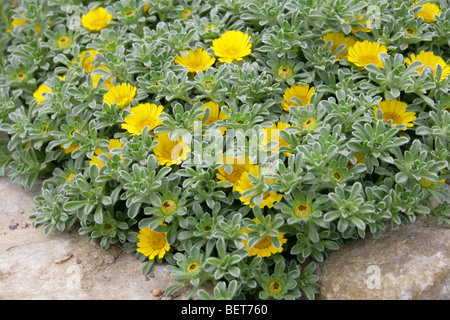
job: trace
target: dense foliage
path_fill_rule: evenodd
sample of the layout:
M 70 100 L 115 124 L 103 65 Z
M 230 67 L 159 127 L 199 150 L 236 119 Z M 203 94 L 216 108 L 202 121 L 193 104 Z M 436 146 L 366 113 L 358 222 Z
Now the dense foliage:
M 35 200 L 34 225 L 44 225 L 45 234 L 74 226 L 91 241 L 97 238 L 104 249 L 116 243 L 145 263 L 143 272 L 148 273 L 154 262 L 168 264 L 167 268 L 180 284 L 166 289 L 166 295 L 189 283 L 200 299 L 296 299 L 303 295 L 312 300 L 320 289 L 314 271 L 317 263 L 327 259 L 327 252 L 369 234 L 380 236 L 388 222 L 394 227 L 414 221 L 418 215 L 431 215 L 441 223 L 450 223 L 450 198 L 445 179 L 450 178 L 450 99 L 449 95 L 450 23 L 449 1 L 360 0 L 161 0 L 123 1 L 36 0 L 32 1 L 0 1 L 0 129 L 9 139 L 0 141 L 0 172 L 30 188 L 39 177 L 45 177 L 41 194 Z M 213 296 L 198 288 L 208 280 L 215 285 Z M 438 206 L 431 206 L 430 197 L 435 199 Z

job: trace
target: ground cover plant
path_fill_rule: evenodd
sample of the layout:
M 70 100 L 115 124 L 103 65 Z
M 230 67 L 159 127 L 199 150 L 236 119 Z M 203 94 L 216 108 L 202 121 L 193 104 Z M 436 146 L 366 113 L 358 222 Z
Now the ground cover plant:
M 448 0 L 430 1 L 284 0 L 209 0 L 87 1 L 75 0 L 0 1 L 0 130 L 9 137 L 0 144 L 0 172 L 30 188 L 40 176 L 45 178 L 41 193 L 35 200 L 34 226 L 43 225 L 45 234 L 75 226 L 90 241 L 97 240 L 104 249 L 115 243 L 144 263 L 142 273 L 147 274 L 155 263 L 164 263 L 179 284 L 166 289 L 168 295 L 186 284 L 193 288 L 184 298 L 197 294 L 200 299 L 313 299 L 320 289 L 314 272 L 317 264 L 326 260 L 328 251 L 369 235 L 380 236 L 388 223 L 395 227 L 415 221 L 417 215 L 426 215 L 448 224 L 450 208 L 448 191 L 450 130 L 449 61 L 450 10 Z M 215 286 L 211 294 L 200 288 L 207 281 Z M 431 206 L 430 198 L 434 198 L 438 206 Z

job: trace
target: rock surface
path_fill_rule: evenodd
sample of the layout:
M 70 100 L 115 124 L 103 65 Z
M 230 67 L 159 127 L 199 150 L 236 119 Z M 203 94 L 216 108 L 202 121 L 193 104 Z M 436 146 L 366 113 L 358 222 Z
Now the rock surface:
M 418 221 L 413 224 L 393 230 L 386 230 L 378 239 L 370 238 L 359 240 L 350 245 L 346 245 L 334 252 L 330 252 L 328 260 L 319 267 L 317 271 L 321 285 L 321 294 L 316 298 L 320 299 L 345 300 L 354 299 L 365 300 L 450 300 L 450 229 L 445 226 L 429 225 Z

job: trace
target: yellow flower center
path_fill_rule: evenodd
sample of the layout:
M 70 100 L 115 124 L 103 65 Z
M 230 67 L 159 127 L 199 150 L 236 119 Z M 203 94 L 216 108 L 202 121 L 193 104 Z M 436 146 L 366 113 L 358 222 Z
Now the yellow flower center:
M 236 166 L 237 167 L 233 167 L 233 171 L 229 174 L 228 173 L 226 177 L 229 182 L 233 184 L 237 183 L 245 170 L 245 168 L 244 167 Z
M 239 57 L 242 50 L 240 47 L 235 47 L 231 46 L 224 49 L 223 54 L 228 57 L 232 57 L 234 59 L 235 57 Z
M 317 128 L 317 120 L 313 118 L 308 118 L 302 123 L 302 127 L 307 130 L 313 130 Z
M 181 14 L 181 18 L 185 20 L 186 20 L 191 16 L 192 12 L 191 10 L 187 9 L 185 9 Z
M 61 48 L 67 49 L 68 48 L 72 45 L 73 41 L 72 38 L 71 38 L 67 36 L 63 36 L 59 38 L 57 42 L 58 47 Z
M 341 181 L 343 178 L 342 174 L 338 171 L 334 171 L 332 175 L 332 177 L 339 181 Z
M 214 25 L 210 25 L 206 27 L 205 27 L 204 31 L 206 32 L 211 30 L 215 30 L 217 27 Z
M 386 123 L 388 120 L 392 120 L 394 125 L 402 123 L 402 118 L 396 113 L 389 112 L 384 114 L 383 113 L 383 118 Z
M 305 203 L 301 203 L 303 204 L 298 204 L 294 209 L 294 211 L 295 215 L 299 218 L 304 218 L 310 215 L 312 211 L 311 206 Z
M 169 215 L 175 211 L 178 207 L 177 203 L 175 201 L 171 200 L 165 200 L 162 204 L 160 208 L 160 209 L 164 215 Z
M 265 237 L 257 243 L 254 247 L 261 250 L 261 249 L 265 249 L 271 246 L 272 244 L 272 240 L 270 236 L 267 236 Z
M 164 233 L 153 232 L 151 239 L 150 237 L 149 240 L 150 246 L 154 249 L 163 249 L 166 243 L 166 238 Z
M 150 131 L 152 128 L 154 128 L 154 123 L 153 119 L 144 118 L 137 122 L 136 127 L 140 131 L 142 131 L 145 126 L 148 126 Z
M 432 186 L 433 182 L 434 181 L 432 181 L 425 179 L 422 178 L 422 179 L 418 181 L 419 185 L 420 185 L 424 188 L 430 188 Z
M 409 36 L 411 36 L 415 35 L 415 30 L 413 28 L 409 27 L 408 27 L 404 29 L 405 34 Z
M 103 225 L 103 229 L 106 231 L 112 231 L 114 228 L 113 224 L 112 224 L 108 222 L 107 222 Z
M 26 78 L 27 74 L 26 76 L 26 73 L 22 72 L 19 72 L 16 76 L 16 77 L 18 80 L 22 80 Z
M 174 155 L 172 154 L 173 150 L 177 145 L 178 144 L 176 141 L 172 141 L 174 142 L 168 143 L 163 146 L 161 151 L 162 155 L 163 158 L 168 159 L 174 160 L 177 159 L 172 157 L 176 155 Z M 180 156 L 182 152 L 182 150 L 180 150 L 180 154 L 177 155 Z
M 369 55 L 365 55 L 367 56 L 362 56 L 360 59 L 361 64 L 363 65 L 372 64 L 377 65 L 379 62 L 379 58 L 377 56 Z
M 278 72 L 277 73 L 280 78 L 287 79 L 292 77 L 293 75 L 293 73 L 292 69 L 288 66 L 281 66 L 278 70 Z
M 275 280 L 271 280 L 273 281 L 269 282 L 268 289 L 271 294 L 275 294 L 276 295 L 281 293 L 283 289 L 283 286 L 279 281 Z
M 189 67 L 193 69 L 194 70 L 202 70 L 204 66 L 204 63 L 201 61 L 191 61 L 186 65 Z
M 186 271 L 190 274 L 194 274 L 198 272 L 200 267 L 200 264 L 195 262 L 191 263 L 190 263 L 186 269 Z
M 73 173 L 68 173 L 65 177 L 65 182 L 70 182 L 74 180 L 76 175 Z

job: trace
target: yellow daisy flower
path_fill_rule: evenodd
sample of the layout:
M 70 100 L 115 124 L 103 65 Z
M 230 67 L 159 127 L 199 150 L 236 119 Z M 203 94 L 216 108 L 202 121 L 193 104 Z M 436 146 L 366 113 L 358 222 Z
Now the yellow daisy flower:
M 358 22 L 360 24 L 365 25 L 365 27 L 361 26 L 355 27 L 353 27 L 351 31 L 352 33 L 356 33 L 358 31 L 362 31 L 367 33 L 372 31 L 371 30 L 369 27 L 369 24 L 367 20 L 360 20 L 361 16 L 360 14 L 356 14 L 354 17 L 356 21 L 357 20 L 359 20 Z M 346 18 L 345 21 L 348 22 L 349 20 L 349 18 Z
M 265 135 L 265 136 L 261 144 L 261 147 L 263 147 L 272 141 L 275 141 L 279 144 L 270 150 L 273 152 L 278 153 L 281 146 L 289 147 L 289 146 L 286 141 L 285 141 L 281 138 L 279 133 L 292 125 L 289 125 L 291 124 L 280 122 L 276 123 L 273 123 L 272 127 L 268 128 L 263 128 L 262 130 Z M 292 153 L 285 152 L 286 156 L 288 156 Z
M 118 103 L 118 108 L 122 109 L 129 105 L 132 101 L 136 94 L 136 90 L 137 88 L 127 83 L 123 83 L 118 85 L 110 87 L 107 93 L 103 97 L 103 101 L 110 105 L 114 103 Z
M 395 99 L 391 100 L 386 100 L 381 102 L 378 106 L 374 107 L 375 117 L 377 121 L 378 119 L 376 110 L 381 110 L 383 114 L 383 119 L 386 123 L 389 119 L 393 121 L 392 126 L 396 126 L 402 124 L 406 126 L 404 130 L 408 128 L 413 127 L 413 121 L 416 119 L 415 112 L 410 112 L 406 111 L 408 105 L 404 102 L 398 101 Z
M 422 51 L 416 56 L 415 54 L 411 54 L 411 59 L 405 58 L 406 65 L 409 66 L 412 62 L 416 61 L 420 61 L 425 65 L 415 70 L 421 73 L 424 67 L 428 66 L 432 68 L 434 77 L 436 74 L 436 70 L 437 64 L 440 64 L 443 69 L 443 71 L 440 79 L 441 81 L 448 77 L 450 73 L 450 66 L 439 56 L 434 55 L 433 51 Z
M 139 240 L 137 244 L 138 249 L 137 247 L 136 251 L 146 256 L 152 261 L 156 256 L 161 259 L 170 250 L 170 246 L 166 238 L 168 232 L 157 232 L 148 228 L 143 228 L 145 229 L 140 229 L 138 236 L 137 236 Z
M 94 61 L 95 57 L 96 54 L 100 52 L 94 49 L 90 49 L 88 50 L 87 50 L 80 52 L 80 63 L 82 63 L 82 65 L 83 69 L 87 72 L 92 72 L 95 68 L 95 66 L 91 63 Z M 76 62 L 75 57 L 74 59 L 73 57 L 72 62 Z M 87 56 L 87 53 L 89 53 L 89 56 Z M 85 57 L 86 55 L 86 59 Z
M 195 49 L 197 50 L 189 50 L 187 56 L 180 55 L 175 58 L 174 62 L 183 66 L 188 67 L 188 72 L 192 73 L 196 73 L 198 71 L 205 71 L 209 67 L 213 65 L 216 59 L 208 55 L 207 51 L 200 48 Z
M 180 164 L 188 157 L 187 153 L 191 151 L 188 145 L 183 141 L 181 137 L 176 140 L 170 140 L 168 132 L 158 134 L 154 141 L 160 142 L 153 150 L 157 160 L 160 165 L 170 166 L 174 164 Z
M 219 57 L 219 61 L 226 63 L 242 60 L 245 56 L 248 56 L 251 52 L 252 45 L 249 41 L 250 39 L 249 35 L 244 33 L 240 31 L 229 30 L 223 34 L 220 38 L 213 40 L 213 44 L 212 48 L 216 56 Z
M 96 87 L 97 87 L 99 81 L 102 76 L 101 74 L 93 74 L 92 77 L 93 86 Z M 114 86 L 112 83 L 112 77 L 109 77 L 106 81 L 103 86 L 109 89 Z M 109 72 L 109 70 L 107 67 L 103 66 L 99 66 L 96 68 L 99 68 Z
M 47 93 L 53 94 L 54 93 L 47 85 L 43 84 L 41 84 L 39 88 L 34 92 L 33 96 L 39 106 L 46 98 L 46 97 L 42 94 Z
M 285 100 L 281 105 L 286 112 L 289 112 L 289 106 L 293 106 L 297 108 L 299 107 L 299 105 L 291 100 L 291 98 L 296 97 L 302 102 L 303 106 L 309 105 L 311 97 L 314 93 L 315 92 L 315 88 L 313 85 L 310 89 L 309 84 L 305 84 L 307 85 L 293 85 L 292 87 L 288 88 L 283 96 Z
M 41 27 L 40 25 L 36 25 L 34 26 L 35 32 L 36 32 L 38 37 L 40 37 Z
M 101 161 L 98 158 L 98 156 L 102 154 L 106 154 L 110 159 L 112 159 L 112 155 L 109 153 L 105 153 L 99 148 L 98 147 L 95 151 L 96 156 L 93 156 L 89 163 L 90 166 L 96 164 L 100 170 L 105 164 Z M 120 149 L 124 146 L 123 145 L 118 139 L 110 139 L 110 143 L 108 147 L 110 149 L 108 150 L 116 149 L 116 148 Z M 122 161 L 123 163 L 123 158 Z
M 415 16 L 415 18 L 423 17 L 425 23 L 432 23 L 436 22 L 436 18 L 434 17 L 435 15 L 439 16 L 441 13 L 439 6 L 433 3 L 425 3 L 422 5 L 422 10 L 418 12 Z M 413 5 L 415 5 L 420 2 L 414 2 Z
M 164 107 L 161 105 L 157 106 L 156 104 L 144 103 L 146 104 L 140 104 L 130 109 L 131 115 L 127 116 L 124 120 L 125 123 L 122 124 L 122 129 L 126 130 L 133 135 L 136 134 L 141 135 L 145 126 L 148 126 L 150 131 L 161 124 L 163 122 L 159 118 L 160 114 L 164 112 Z
M 260 169 L 259 165 L 251 165 L 247 171 L 243 172 L 237 184 L 236 189 L 241 194 L 246 191 L 255 188 L 252 184 L 250 179 L 249 174 L 251 174 L 255 177 L 260 177 Z M 258 206 L 261 208 L 267 207 L 272 208 L 275 202 L 281 201 L 282 195 L 275 192 L 271 192 L 267 191 L 263 196 L 262 204 Z M 241 196 L 240 199 L 243 204 L 248 205 L 252 208 L 256 205 L 255 204 L 251 204 L 250 200 L 252 196 L 245 197 Z M 266 179 L 270 184 L 274 181 L 271 179 Z
M 437 189 L 438 187 L 436 183 L 436 182 L 422 178 L 416 182 L 423 188 L 428 189 L 432 189 L 436 188 Z M 446 179 L 442 179 L 437 182 L 441 183 L 445 183 L 446 181 Z
M 202 110 L 207 110 L 205 109 L 209 108 L 209 114 L 208 119 L 206 119 L 202 124 L 206 125 L 210 124 L 219 120 L 223 120 L 228 119 L 228 117 L 225 113 L 220 110 L 220 105 L 215 102 L 211 101 L 204 104 L 203 105 Z
M 287 242 L 287 239 L 283 237 L 286 234 L 278 232 L 278 236 L 277 237 L 281 245 L 280 248 L 276 248 L 273 244 L 272 239 L 269 235 L 265 237 L 257 243 L 251 248 L 248 245 L 248 240 L 242 240 L 245 246 L 248 251 L 248 256 L 268 257 L 274 254 L 283 252 L 283 244 Z M 249 234 L 251 231 L 245 228 L 241 232 Z M 258 219 L 254 217 L 253 221 L 260 223 Z
M 355 166 L 357 164 L 361 163 L 365 163 L 365 154 L 363 153 L 358 153 L 351 155 L 357 159 L 355 160 L 357 160 L 355 164 L 353 164 L 349 161 L 348 160 L 347 168 L 351 168 Z
M 383 64 L 379 56 L 379 54 L 388 52 L 386 46 L 377 42 L 371 42 L 367 40 L 359 41 L 349 48 L 348 53 L 348 61 L 354 63 L 356 66 L 364 68 L 369 64 L 373 64 L 382 69 L 384 68 Z
M 61 145 L 61 147 L 65 153 L 65 154 L 69 154 L 78 149 L 79 147 L 79 145 L 72 145 L 68 148 L 67 149 L 63 147 L 65 146 L 63 145 Z
M 108 68 L 102 65 L 96 66 L 93 63 L 95 59 L 95 55 L 100 52 L 94 49 L 91 49 L 80 52 L 80 63 L 82 63 L 82 66 L 85 71 L 89 73 L 93 72 L 96 68 L 99 68 L 109 72 Z M 93 74 L 92 77 L 94 86 L 97 87 L 98 82 L 100 79 L 102 75 L 98 74 Z M 108 88 L 108 89 L 112 87 L 113 85 L 111 81 L 111 77 L 105 82 L 104 86 Z M 76 62 L 76 58 L 72 58 L 72 62 Z M 89 52 L 89 56 L 85 57 Z
M 25 25 L 27 21 L 26 20 L 14 19 L 13 19 L 11 23 L 13 27 L 14 28 L 18 26 L 20 26 Z
M 143 8 L 144 13 L 147 13 L 150 8 L 150 5 L 146 2 Z
M 232 173 L 227 173 L 224 167 L 220 167 L 217 171 L 216 176 L 218 180 L 217 183 L 225 182 L 229 182 L 233 185 L 232 190 L 235 191 L 237 190 L 237 186 L 241 177 L 243 173 L 249 170 L 250 165 L 250 161 L 248 157 L 246 158 L 239 159 L 232 157 L 223 157 L 223 163 L 228 164 L 232 167 Z
M 107 27 L 109 21 L 113 20 L 113 16 L 111 14 L 107 13 L 105 9 L 103 7 L 99 7 L 90 11 L 85 15 L 82 15 L 81 22 L 82 26 L 91 31 L 95 31 L 97 32 Z
M 228 115 L 221 111 L 219 104 L 216 103 L 212 101 L 203 104 L 202 110 L 207 110 L 205 109 L 209 108 L 209 115 L 207 119 L 203 121 L 203 125 L 208 125 L 215 122 L 219 120 L 224 120 L 229 118 Z M 226 127 L 221 127 L 220 129 L 222 136 L 226 130 Z M 199 118 L 203 120 L 203 115 Z
M 340 32 L 332 32 L 323 36 L 323 39 L 325 42 L 332 41 L 331 52 L 333 54 L 338 46 L 342 44 L 346 45 L 345 49 L 338 54 L 335 59 L 337 61 L 347 58 L 348 54 L 348 50 L 355 42 L 355 40 L 353 36 L 345 37 L 344 33 Z
M 26 20 L 18 19 L 13 19 L 11 22 L 12 27 L 15 28 L 19 26 L 25 25 L 27 22 Z M 36 25 L 34 26 L 35 32 L 36 32 L 38 37 L 40 36 L 41 27 L 40 25 Z M 11 29 L 6 29 L 6 31 L 8 34 L 11 33 Z M 21 14 L 21 16 L 25 19 L 27 19 L 25 15 Z

